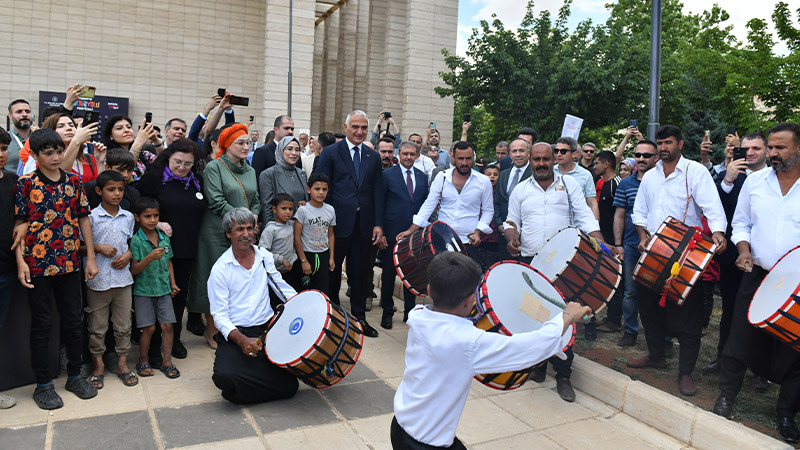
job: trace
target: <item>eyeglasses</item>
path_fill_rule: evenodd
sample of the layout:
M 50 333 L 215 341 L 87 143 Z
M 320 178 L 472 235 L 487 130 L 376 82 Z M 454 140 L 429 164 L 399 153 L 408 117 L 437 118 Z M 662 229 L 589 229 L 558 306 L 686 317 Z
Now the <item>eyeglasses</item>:
M 571 153 L 571 150 L 569 149 L 555 149 L 554 152 L 554 154 L 566 154 Z
M 634 157 L 637 158 L 643 158 L 647 159 L 651 158 L 655 156 L 655 154 L 651 153 L 634 153 Z
M 171 162 L 178 167 L 180 167 L 191 168 L 194 164 L 194 162 L 186 162 L 179 160 L 172 160 Z
M 241 146 L 246 146 L 248 145 L 248 141 L 246 140 L 237 140 L 232 143 Z

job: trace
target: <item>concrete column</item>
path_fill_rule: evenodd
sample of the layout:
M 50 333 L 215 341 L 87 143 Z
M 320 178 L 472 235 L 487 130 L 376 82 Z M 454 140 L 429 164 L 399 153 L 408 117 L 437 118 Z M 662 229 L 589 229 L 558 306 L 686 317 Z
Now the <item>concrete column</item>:
M 341 127 L 334 128 L 335 106 L 337 102 L 338 83 L 339 75 L 339 35 L 340 9 L 327 18 L 325 61 L 326 85 L 323 107 L 323 117 L 324 117 L 322 129 L 328 131 L 337 132 Z
M 389 56 L 386 51 L 386 43 L 388 32 L 388 14 L 389 0 L 372 0 L 370 3 L 369 20 L 369 32 L 367 50 L 367 66 L 366 101 L 365 110 L 371 119 L 376 118 L 382 109 L 385 71 Z
M 323 99 L 323 74 L 325 73 L 324 66 L 325 30 L 326 22 L 322 22 L 314 27 L 314 47 L 313 70 L 313 77 L 311 101 L 311 120 L 310 129 L 312 135 L 316 135 L 325 130 L 321 129 L 324 102 Z
M 404 97 L 405 93 L 404 68 L 406 56 L 406 26 L 407 4 L 406 0 L 390 0 L 387 16 L 387 32 L 384 61 L 385 65 L 384 83 L 382 93 L 381 109 L 388 110 L 392 113 L 394 120 L 399 127 L 404 138 L 414 131 L 406 128 L 404 121 L 405 120 Z

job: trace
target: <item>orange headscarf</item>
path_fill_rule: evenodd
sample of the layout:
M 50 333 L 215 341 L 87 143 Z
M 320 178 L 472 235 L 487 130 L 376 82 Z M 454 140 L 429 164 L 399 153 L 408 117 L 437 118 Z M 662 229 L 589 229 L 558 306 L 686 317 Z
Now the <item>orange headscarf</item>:
M 248 136 L 247 128 L 244 124 L 236 123 L 235 124 L 223 130 L 220 134 L 218 140 L 218 145 L 219 149 L 215 159 L 223 155 L 231 144 L 240 136 Z

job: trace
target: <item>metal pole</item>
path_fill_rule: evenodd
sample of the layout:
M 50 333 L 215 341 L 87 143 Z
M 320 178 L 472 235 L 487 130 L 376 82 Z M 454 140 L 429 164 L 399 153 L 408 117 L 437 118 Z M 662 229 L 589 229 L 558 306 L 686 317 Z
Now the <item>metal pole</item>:
M 293 15 L 293 0 L 290 0 L 289 34 L 289 49 L 288 66 L 289 64 L 288 73 L 288 94 L 287 115 L 291 116 L 292 112 L 292 45 L 292 37 Z
M 655 140 L 655 133 L 660 126 L 659 121 L 660 93 L 661 57 L 662 0 L 652 0 L 651 27 L 650 75 L 650 96 L 648 124 L 647 129 L 647 139 Z

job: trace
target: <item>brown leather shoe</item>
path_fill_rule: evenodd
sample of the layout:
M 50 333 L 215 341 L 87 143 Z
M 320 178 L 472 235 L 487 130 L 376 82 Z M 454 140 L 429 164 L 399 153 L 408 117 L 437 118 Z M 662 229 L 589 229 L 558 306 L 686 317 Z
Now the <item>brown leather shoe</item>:
M 644 357 L 639 359 L 633 360 L 627 362 L 627 367 L 639 369 L 639 368 L 643 368 L 650 367 L 662 369 L 666 368 L 666 359 L 651 360 L 649 356 Z
M 696 394 L 697 390 L 692 378 L 691 375 L 682 375 L 679 379 L 679 389 L 681 393 L 686 396 L 693 396 Z

